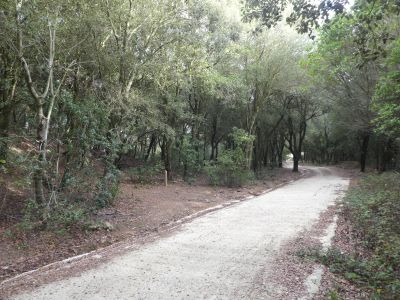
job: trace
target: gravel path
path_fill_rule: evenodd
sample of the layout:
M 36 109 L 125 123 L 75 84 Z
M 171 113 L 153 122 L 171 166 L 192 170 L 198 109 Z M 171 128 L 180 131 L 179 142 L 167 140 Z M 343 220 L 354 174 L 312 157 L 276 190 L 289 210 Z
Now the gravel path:
M 67 279 L 46 285 L 26 294 L 20 294 L 14 299 L 196 299 L 270 299 L 266 293 L 255 295 L 258 272 L 266 269 L 274 272 L 273 260 L 279 253 L 280 246 L 289 239 L 294 237 L 304 229 L 310 228 L 318 219 L 320 213 L 333 203 L 338 196 L 338 191 L 345 189 L 348 184 L 347 180 L 334 174 L 329 168 L 307 167 L 313 172 L 312 176 L 297 181 L 266 194 L 245 202 L 207 214 L 184 225 L 173 235 L 143 246 L 138 249 L 113 259 L 97 268 L 82 272 L 80 276 Z

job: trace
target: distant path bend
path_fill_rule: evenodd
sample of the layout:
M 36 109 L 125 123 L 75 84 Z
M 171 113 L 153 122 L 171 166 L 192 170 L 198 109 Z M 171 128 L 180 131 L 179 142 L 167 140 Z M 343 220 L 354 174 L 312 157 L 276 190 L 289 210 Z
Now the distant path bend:
M 207 214 L 188 223 L 172 235 L 148 244 L 114 259 L 94 269 L 85 271 L 78 276 L 47 284 L 29 293 L 17 295 L 14 299 L 54 299 L 58 300 L 85 299 L 243 299 L 255 298 L 254 293 L 257 273 L 262 269 L 274 271 L 273 261 L 279 254 L 280 246 L 286 241 L 293 238 L 303 230 L 309 228 L 318 220 L 319 214 L 336 201 L 339 192 L 347 188 L 348 180 L 334 174 L 329 168 L 307 167 L 314 175 L 299 180 L 251 200 Z

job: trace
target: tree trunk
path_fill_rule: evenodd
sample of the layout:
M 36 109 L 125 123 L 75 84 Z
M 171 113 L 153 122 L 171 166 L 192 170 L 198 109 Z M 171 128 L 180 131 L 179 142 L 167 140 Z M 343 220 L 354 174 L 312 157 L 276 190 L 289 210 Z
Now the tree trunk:
M 169 140 L 165 140 L 164 144 L 163 142 L 164 148 L 164 165 L 166 172 L 167 170 L 168 179 L 171 180 L 172 180 L 171 166 L 171 155 L 170 151 L 171 143 Z
M 160 153 L 161 157 L 161 160 L 164 161 L 165 161 L 165 137 L 160 145 L 161 151 L 161 155 Z
M 369 134 L 363 136 L 361 148 L 360 162 L 360 166 L 361 172 L 365 172 L 366 164 L 367 157 L 368 147 L 370 136 Z
M 283 168 L 283 160 L 282 153 L 283 152 L 279 153 L 278 158 L 278 166 L 279 168 Z
M 154 145 L 156 142 L 156 140 L 155 135 L 152 135 L 150 141 L 150 143 L 145 156 L 144 160 L 147 161 L 150 155 L 152 148 L 153 150 Z
M 9 127 L 10 121 L 11 107 L 5 106 L 0 112 L 0 160 L 6 160 L 7 156 L 8 145 L 8 141 L 7 141 L 9 134 Z
M 210 161 L 215 159 L 215 147 L 213 141 L 211 144 L 211 148 Z
M 278 167 L 281 168 L 283 167 L 283 157 L 284 143 L 282 140 L 280 144 L 277 148 L 278 150 Z
M 207 145 L 206 138 L 204 138 L 203 145 L 203 163 L 206 159 L 206 155 Z M 204 135 L 205 137 L 205 134 Z
M 294 172 L 298 172 L 299 171 L 298 167 L 300 158 L 300 155 L 294 155 L 293 158 L 293 167 L 292 171 Z
M 36 138 L 38 146 L 38 165 L 34 173 L 34 177 L 35 199 L 37 204 L 42 204 L 45 202 L 44 189 L 43 184 L 45 168 L 46 158 L 46 151 L 48 132 L 48 122 L 47 118 L 43 115 L 43 107 L 39 107 L 37 117 L 38 117 L 37 130 L 37 136 Z

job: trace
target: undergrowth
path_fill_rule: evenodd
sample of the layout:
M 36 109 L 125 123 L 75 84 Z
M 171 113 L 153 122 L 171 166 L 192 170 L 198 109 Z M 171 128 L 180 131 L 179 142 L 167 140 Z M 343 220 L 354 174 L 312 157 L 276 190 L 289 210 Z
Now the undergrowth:
M 345 209 L 354 229 L 353 235 L 358 239 L 364 251 L 363 255 L 355 253 L 345 255 L 335 248 L 324 254 L 320 253 L 313 253 L 314 258 L 319 262 L 327 266 L 334 273 L 339 274 L 358 287 L 367 291 L 371 294 L 371 299 L 400 299 L 400 181 L 400 174 L 392 172 L 378 175 L 372 175 L 361 179 L 358 185 L 350 189 L 345 198 Z
M 246 152 L 254 139 L 254 136 L 247 134 L 244 130 L 240 129 L 234 128 L 232 133 L 230 135 L 232 147 L 228 149 L 223 150 L 216 161 L 207 163 L 205 169 L 207 175 L 209 179 L 210 184 L 232 187 L 237 187 L 242 186 L 254 179 L 254 173 L 248 169 L 249 164 L 248 157 Z

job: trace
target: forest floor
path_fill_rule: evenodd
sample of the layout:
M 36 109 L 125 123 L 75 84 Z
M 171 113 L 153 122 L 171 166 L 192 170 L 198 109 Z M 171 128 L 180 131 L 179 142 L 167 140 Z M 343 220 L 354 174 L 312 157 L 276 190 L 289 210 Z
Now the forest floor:
M 320 298 L 318 293 L 326 292 L 320 282 L 329 285 L 323 277 L 327 270 L 314 262 L 300 259 L 296 252 L 314 245 L 324 248 L 330 247 L 338 228 L 336 213 L 340 199 L 349 184 L 349 174 L 336 168 L 306 167 L 311 172 L 304 178 L 249 200 L 206 214 L 172 230 L 151 242 L 139 244 L 134 239 L 103 251 L 97 251 L 76 261 L 67 261 L 53 268 L 47 268 L 10 282 L 9 288 L 5 285 L 4 293 L 23 287 L 34 290 L 25 294 L 21 294 L 17 299 L 127 299 L 188 299 L 192 298 L 245 299 L 327 299 L 326 293 Z M 232 200 L 237 191 L 231 190 L 227 199 Z M 167 193 L 162 191 L 155 194 L 163 198 Z M 207 195 L 208 187 L 201 198 L 210 199 Z M 219 189 L 215 189 L 211 193 L 218 194 Z M 156 219 L 166 220 L 165 216 Z M 190 192 L 185 197 L 192 196 Z M 260 189 L 261 193 L 265 186 Z M 357 291 L 351 293 L 356 295 Z
M 257 196 L 270 189 L 299 178 L 302 174 L 296 174 L 287 169 L 275 169 L 267 172 L 267 176 L 262 180 L 257 180 L 251 185 L 240 188 L 211 187 L 203 180 L 199 180 L 195 183 L 190 185 L 182 181 L 173 181 L 166 187 L 160 182 L 148 184 L 133 184 L 128 175 L 121 184 L 118 196 L 113 206 L 99 211 L 92 218 L 92 223 L 100 225 L 89 230 L 78 228 L 67 231 L 31 231 L 15 230 L 18 217 L 12 217 L 12 211 L 8 220 L 0 219 L 0 282 L 9 278 L 54 262 L 102 248 L 129 239 L 142 239 L 163 229 L 186 217 L 194 216 L 213 208 L 220 208 L 221 203 L 226 205 L 250 196 Z M 14 208 L 23 201 L 24 194 L 13 193 L 8 195 L 9 203 L 14 203 Z

